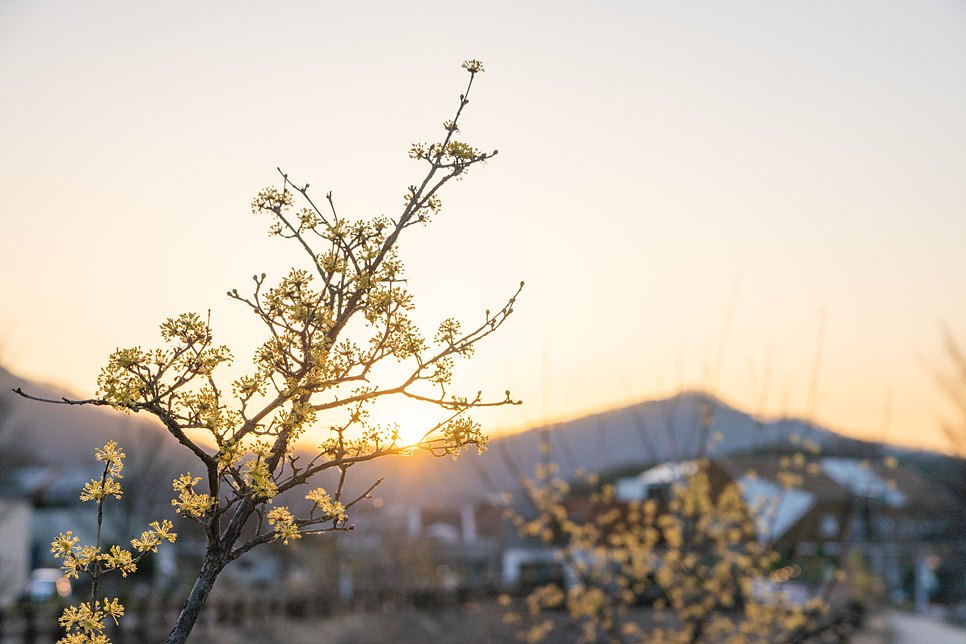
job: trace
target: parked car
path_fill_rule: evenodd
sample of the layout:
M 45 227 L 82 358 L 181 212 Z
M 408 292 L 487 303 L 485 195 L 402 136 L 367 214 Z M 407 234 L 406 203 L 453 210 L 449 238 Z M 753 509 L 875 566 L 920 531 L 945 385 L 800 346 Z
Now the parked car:
M 71 592 L 71 581 L 65 577 L 62 570 L 55 568 L 38 568 L 31 572 L 27 582 L 26 594 L 29 599 L 35 602 L 43 602 L 56 596 L 67 597 Z

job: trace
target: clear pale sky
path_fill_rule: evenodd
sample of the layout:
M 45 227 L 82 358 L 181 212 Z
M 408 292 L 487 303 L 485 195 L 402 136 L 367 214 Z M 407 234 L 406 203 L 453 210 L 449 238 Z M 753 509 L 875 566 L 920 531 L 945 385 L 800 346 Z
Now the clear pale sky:
M 265 234 L 268 223 L 251 214 L 249 203 L 260 188 L 277 182 L 276 165 L 322 192 L 332 190 L 343 214 L 355 218 L 397 213 L 403 191 L 423 170 L 405 155 L 411 143 L 438 137 L 465 85 L 464 59 L 485 61 L 462 125 L 463 140 L 500 155 L 443 193 L 444 213 L 404 243 L 402 251 L 427 335 L 447 315 L 471 322 L 501 305 L 522 278 L 528 282 L 512 320 L 458 372 L 457 384 L 500 397 L 508 386 L 529 404 L 483 417 L 494 432 L 582 414 L 703 385 L 710 365 L 715 393 L 745 411 L 805 416 L 864 439 L 885 437 L 908 446 L 943 447 L 938 421 L 951 415 L 929 372 L 944 367 L 940 327 L 944 324 L 966 345 L 966 2 L 275 2 L 56 2 L 0 0 L 0 359 L 10 370 L 92 395 L 99 370 L 115 346 L 156 346 L 158 323 L 185 310 L 212 311 L 212 326 L 246 366 L 257 328 L 224 291 L 248 289 L 252 273 L 284 274 L 296 250 Z M 822 351 L 817 380 L 812 376 L 818 346 Z

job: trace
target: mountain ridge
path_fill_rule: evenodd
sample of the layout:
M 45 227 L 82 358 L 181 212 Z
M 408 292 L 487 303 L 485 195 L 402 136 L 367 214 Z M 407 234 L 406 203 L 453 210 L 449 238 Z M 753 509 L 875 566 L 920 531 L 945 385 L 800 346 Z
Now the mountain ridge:
M 760 420 L 702 392 L 686 391 L 666 399 L 646 401 L 554 424 L 490 438 L 488 451 L 478 456 L 472 448 L 455 461 L 445 459 L 430 465 L 431 456 L 421 453 L 405 459 L 389 459 L 361 464 L 353 468 L 354 484 L 385 477 L 386 481 L 377 494 L 394 502 L 475 502 L 487 496 L 519 489 L 519 477 L 533 477 L 535 465 L 545 461 L 540 448 L 545 433 L 550 446 L 548 459 L 558 465 L 562 477 L 568 478 L 575 469 L 599 473 L 637 466 L 643 467 L 661 461 L 693 458 L 706 454 L 713 456 L 745 451 L 788 451 L 795 448 L 790 439 L 794 433 L 801 440 L 809 439 L 823 450 L 841 455 L 901 455 L 917 450 L 853 439 L 803 419 L 787 418 Z M 711 452 L 703 449 L 705 443 L 720 432 L 720 439 Z M 711 423 L 704 427 L 701 416 L 708 413 Z
M 544 460 L 540 447 L 546 437 L 550 447 L 549 459 L 557 463 L 565 479 L 576 469 L 599 473 L 704 455 L 707 441 L 719 437 L 710 455 L 756 450 L 778 451 L 793 448 L 789 440 L 793 434 L 837 454 L 907 454 L 919 451 L 853 439 L 805 420 L 792 418 L 760 420 L 700 391 L 685 391 L 666 399 L 648 400 L 562 422 L 490 438 L 488 451 L 478 455 L 472 447 L 456 460 L 441 458 L 430 464 L 431 455 L 421 453 L 408 457 L 390 457 L 355 465 L 350 472 L 347 494 L 360 493 L 381 476 L 387 480 L 374 494 L 394 503 L 474 503 L 490 496 L 518 489 L 520 477 L 532 476 L 536 465 Z M 160 423 L 107 409 L 48 404 L 24 399 L 10 391 L 19 387 L 34 396 L 56 399 L 69 394 L 60 388 L 23 379 L 0 367 L 0 451 L 17 455 L 14 462 L 69 466 L 93 462 L 94 449 L 116 439 L 130 453 L 146 452 L 141 458 L 159 457 L 191 467 L 191 459 L 175 441 L 169 439 Z M 336 483 L 331 476 L 319 475 L 319 483 L 329 488 Z

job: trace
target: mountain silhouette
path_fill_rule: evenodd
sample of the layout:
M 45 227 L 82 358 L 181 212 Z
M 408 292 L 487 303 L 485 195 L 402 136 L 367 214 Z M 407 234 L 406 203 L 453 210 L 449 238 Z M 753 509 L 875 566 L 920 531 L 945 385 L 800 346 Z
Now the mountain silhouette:
M 827 454 L 868 457 L 887 454 L 914 454 L 918 452 L 851 439 L 799 418 L 759 420 L 705 393 L 688 391 L 666 399 L 643 402 L 549 426 L 491 438 L 488 450 L 479 455 L 471 448 L 457 460 L 420 453 L 411 456 L 389 457 L 355 465 L 348 473 L 347 496 L 360 493 L 381 477 L 386 481 L 372 494 L 394 504 L 473 503 L 499 494 L 518 490 L 520 476 L 532 477 L 536 466 L 546 458 L 558 466 L 560 476 L 568 480 L 576 469 L 612 477 L 624 472 L 631 474 L 657 462 L 750 451 L 790 451 L 792 435 L 814 442 Z M 65 406 L 26 400 L 11 391 L 18 388 L 34 396 L 58 400 L 71 394 L 55 387 L 27 381 L 0 367 L 0 466 L 6 471 L 24 465 L 54 465 L 62 468 L 95 464 L 93 451 L 113 439 L 119 443 L 133 465 L 140 461 L 145 477 L 197 469 L 200 464 L 152 418 L 135 416 L 102 407 Z M 319 474 L 316 484 L 333 489 L 336 472 Z M 915 458 L 927 463 L 942 457 L 923 452 Z M 546 437 L 551 452 L 545 457 L 541 454 L 541 444 Z M 165 480 L 156 489 L 171 492 Z
M 519 489 L 519 476 L 533 477 L 535 466 L 543 461 L 541 443 L 546 435 L 550 448 L 549 461 L 556 464 L 562 477 L 568 480 L 576 469 L 608 475 L 624 470 L 631 473 L 658 462 L 751 451 L 787 452 L 793 449 L 792 436 L 815 443 L 825 453 L 868 456 L 905 451 L 849 438 L 804 420 L 791 418 L 761 421 L 702 392 L 685 392 L 666 399 L 647 401 L 549 426 L 491 438 L 488 450 L 479 456 L 472 448 L 455 461 L 448 457 L 437 459 L 426 454 L 380 460 L 354 466 L 349 475 L 352 479 L 352 490 L 365 487 L 381 476 L 386 480 L 375 494 L 393 502 L 429 503 L 475 502 L 490 495 Z

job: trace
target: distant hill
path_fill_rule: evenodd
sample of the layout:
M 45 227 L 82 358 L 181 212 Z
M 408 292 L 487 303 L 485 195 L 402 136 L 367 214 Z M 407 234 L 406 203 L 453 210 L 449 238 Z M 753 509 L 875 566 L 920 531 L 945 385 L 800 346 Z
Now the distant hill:
M 143 417 L 130 416 L 107 408 L 51 404 L 28 400 L 17 395 L 12 390 L 22 388 L 24 392 L 37 397 L 58 400 L 63 397 L 78 398 L 75 394 L 49 385 L 34 382 L 18 377 L 0 366 L 0 450 L 14 450 L 36 464 L 70 465 L 94 461 L 94 450 L 112 439 L 132 446 L 166 433 L 160 424 Z
M 547 429 L 551 448 L 550 459 L 558 465 L 565 479 L 578 467 L 603 474 L 625 470 L 629 472 L 652 463 L 672 459 L 692 458 L 704 453 L 702 446 L 720 432 L 720 438 L 710 455 L 749 451 L 789 451 L 794 449 L 789 439 L 793 435 L 816 442 L 826 454 L 868 457 L 907 454 L 909 450 L 852 439 L 800 419 L 782 419 L 762 422 L 703 393 L 686 392 L 667 399 L 643 402 L 626 407 L 569 421 Z M 532 476 L 536 465 L 541 462 L 540 445 L 544 428 L 536 428 L 519 433 L 492 438 L 487 452 L 479 456 L 472 449 L 455 462 L 447 458 L 431 463 L 432 457 L 424 455 L 366 463 L 353 469 L 350 474 L 357 486 L 382 476 L 387 479 L 378 494 L 390 501 L 473 501 L 492 493 L 517 490 L 519 475 Z M 702 415 L 710 413 L 711 423 L 705 432 L 702 426 Z
M 663 460 L 692 458 L 702 453 L 702 446 L 717 434 L 721 437 L 711 455 L 748 451 L 786 451 L 792 448 L 789 438 L 793 434 L 817 443 L 825 454 L 871 458 L 892 453 L 954 489 L 964 463 L 959 459 L 856 440 L 799 419 L 781 419 L 762 422 L 703 393 L 686 392 L 664 400 L 648 401 L 576 419 L 548 428 L 551 456 L 566 479 L 578 467 L 590 472 L 614 475 Z M 114 439 L 128 452 L 131 466 L 140 461 L 146 477 L 163 463 L 165 472 L 177 467 L 196 469 L 199 464 L 152 419 L 101 408 L 54 405 L 25 400 L 10 391 L 18 387 L 34 395 L 56 399 L 70 394 L 59 389 L 21 379 L 0 367 L 0 469 L 31 463 L 64 466 L 93 463 L 94 449 Z M 492 495 L 518 489 L 518 476 L 531 476 L 540 459 L 540 444 L 545 428 L 535 428 L 520 433 L 492 438 L 488 452 L 478 455 L 471 449 L 456 461 L 420 454 L 410 457 L 387 458 L 354 466 L 349 475 L 349 493 L 360 492 L 381 476 L 386 480 L 375 494 L 393 503 L 474 502 Z M 705 413 L 712 419 L 705 432 L 701 420 Z M 318 484 L 330 487 L 335 483 L 322 476 Z M 167 481 L 159 489 L 171 491 Z M 966 490 L 954 490 L 960 496 L 966 495 Z

